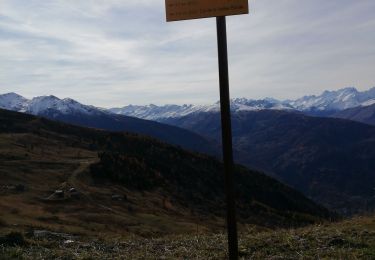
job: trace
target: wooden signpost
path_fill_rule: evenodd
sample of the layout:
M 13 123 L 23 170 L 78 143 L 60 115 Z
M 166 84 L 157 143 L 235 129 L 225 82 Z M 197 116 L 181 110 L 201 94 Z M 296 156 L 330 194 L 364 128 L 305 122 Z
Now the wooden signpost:
M 248 14 L 249 10 L 248 4 L 248 0 L 166 0 L 166 11 L 167 21 L 175 21 L 193 19 L 234 15 L 243 14 Z
M 217 31 L 218 57 L 219 71 L 220 93 L 221 116 L 222 132 L 223 155 L 225 176 L 225 182 L 227 209 L 227 219 L 228 239 L 229 259 L 233 260 L 238 259 L 238 243 L 236 217 L 234 189 L 234 183 L 233 179 L 234 169 L 232 142 L 232 135 L 230 109 L 229 80 L 227 47 L 226 24 L 226 16 L 244 14 L 249 14 L 249 9 L 248 0 L 166 0 L 166 18 L 167 22 L 174 21 L 212 17 L 216 17 Z

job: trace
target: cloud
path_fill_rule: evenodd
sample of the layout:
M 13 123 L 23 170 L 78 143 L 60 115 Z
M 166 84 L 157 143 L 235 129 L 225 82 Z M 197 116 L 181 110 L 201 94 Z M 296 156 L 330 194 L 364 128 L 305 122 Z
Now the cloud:
M 165 22 L 164 1 L 148 0 L 79 0 L 1 0 L 0 8 L 0 92 L 14 91 L 29 97 L 40 95 L 52 94 L 62 97 L 71 97 L 85 103 L 108 107 L 130 104 L 167 103 L 209 103 L 218 100 L 217 57 L 215 19 L 206 19 L 169 23 Z M 307 94 L 354 85 L 364 89 L 375 85 L 372 68 L 375 64 L 375 20 L 374 16 L 375 2 L 371 0 L 352 1 L 348 0 L 308 0 L 303 2 L 296 0 L 250 0 L 251 14 L 228 17 L 228 35 L 231 88 L 232 96 L 258 98 L 269 96 L 279 98 L 292 98 Z

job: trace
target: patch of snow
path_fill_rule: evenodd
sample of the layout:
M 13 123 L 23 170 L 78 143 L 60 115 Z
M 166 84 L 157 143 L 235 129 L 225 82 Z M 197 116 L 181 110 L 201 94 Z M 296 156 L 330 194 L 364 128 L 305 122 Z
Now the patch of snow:
M 375 103 L 375 99 L 371 99 L 373 100 L 369 100 L 367 101 L 362 103 L 361 105 L 362 107 L 374 105 Z

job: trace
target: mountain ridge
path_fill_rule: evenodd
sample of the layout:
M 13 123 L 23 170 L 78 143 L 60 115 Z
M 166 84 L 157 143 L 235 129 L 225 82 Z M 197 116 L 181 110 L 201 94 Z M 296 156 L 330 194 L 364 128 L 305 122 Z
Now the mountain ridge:
M 0 94 L 0 108 L 37 115 L 49 109 L 54 109 L 66 114 L 79 111 L 79 112 L 89 114 L 98 111 L 105 113 L 111 113 L 129 116 L 156 121 L 170 117 L 175 118 L 184 116 L 195 113 L 208 112 L 216 112 L 220 111 L 220 106 L 219 101 L 209 105 L 203 105 L 185 104 L 183 105 L 169 104 L 159 106 L 154 104 L 146 105 L 128 105 L 123 107 L 106 109 L 97 107 L 90 105 L 84 105 L 70 98 L 60 99 L 52 95 L 35 97 L 32 99 L 27 99 L 15 93 Z M 310 115 L 329 116 L 343 110 L 361 106 L 364 107 L 375 104 L 375 87 L 368 89 L 370 90 L 360 91 L 353 87 L 348 87 L 332 91 L 327 90 L 319 95 L 309 95 L 293 100 L 279 100 L 272 98 L 257 99 L 239 98 L 235 98 L 231 99 L 231 108 L 233 112 L 244 111 L 257 111 L 265 109 L 280 110 L 293 110 L 303 112 Z
M 60 99 L 53 95 L 36 97 L 30 100 L 26 99 L 19 95 L 14 93 L 9 93 L 4 95 L 0 95 L 0 108 L 33 115 L 46 117 L 46 118 L 76 125 L 113 131 L 123 131 L 141 134 L 156 138 L 174 145 L 177 145 L 189 150 L 208 154 L 220 157 L 219 149 L 215 143 L 193 132 L 177 127 L 156 122 L 128 116 L 114 114 L 104 109 L 93 107 L 95 106 L 84 105 L 72 99 L 68 98 Z
M 325 116 L 330 116 L 338 111 L 359 106 L 368 106 L 375 103 L 375 87 L 362 92 L 353 87 L 349 87 L 333 91 L 325 91 L 320 95 L 312 95 L 306 96 L 293 100 L 279 100 L 271 98 L 258 99 L 236 98 L 231 99 L 231 108 L 232 112 L 245 111 L 257 111 L 265 109 L 278 110 L 299 111 L 310 115 Z M 190 104 L 180 105 L 166 105 L 160 106 L 152 105 L 141 106 L 131 105 L 120 108 L 113 108 L 108 110 L 114 113 L 127 115 L 157 121 L 167 118 L 174 118 L 186 116 L 190 114 L 205 112 L 218 112 L 220 109 L 219 102 L 209 105 L 196 105 Z
M 361 106 L 347 109 L 334 113 L 331 117 L 346 119 L 363 123 L 368 124 L 375 126 L 375 103 L 373 104 L 367 103 L 370 105 L 365 106 Z

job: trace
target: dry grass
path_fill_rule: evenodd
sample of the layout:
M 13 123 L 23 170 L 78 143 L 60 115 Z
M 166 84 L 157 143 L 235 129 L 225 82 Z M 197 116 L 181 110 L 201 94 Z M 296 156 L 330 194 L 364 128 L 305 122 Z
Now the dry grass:
M 160 238 L 142 238 L 136 237 L 103 239 L 96 237 L 79 238 L 73 242 L 68 244 L 58 240 L 49 241 L 45 240 L 29 240 L 31 246 L 0 248 L 0 252 L 4 255 L 4 259 L 13 257 L 21 259 L 226 259 L 226 236 L 222 234 L 196 234 L 190 235 L 167 236 Z M 258 231 L 253 229 L 241 231 L 239 244 L 241 259 L 375 259 L 375 217 L 360 217 L 338 223 L 307 227 L 298 229 L 269 231 Z
M 216 229 L 224 224 L 224 219 L 212 219 L 208 220 L 191 214 L 188 209 L 175 205 L 169 208 L 164 206 L 165 198 L 162 194 L 130 191 L 119 185 L 108 184 L 98 185 L 92 185 L 92 180 L 87 170 L 89 164 L 98 160 L 95 152 L 72 147 L 56 140 L 43 138 L 29 134 L 0 134 L 0 158 L 2 162 L 0 166 L 0 233 L 6 232 L 8 227 L 16 226 L 21 230 L 33 228 L 65 232 L 87 236 L 92 236 L 98 233 L 104 234 L 109 237 L 118 236 L 119 234 L 127 236 L 135 234 L 141 236 L 175 234 L 194 233 L 198 224 L 201 230 Z M 69 190 L 72 186 L 81 193 L 80 199 L 46 200 L 57 189 Z M 122 194 L 127 196 L 127 201 L 113 201 L 110 197 L 114 194 Z M 16 191 L 11 186 L 20 184 L 25 186 L 25 191 Z

